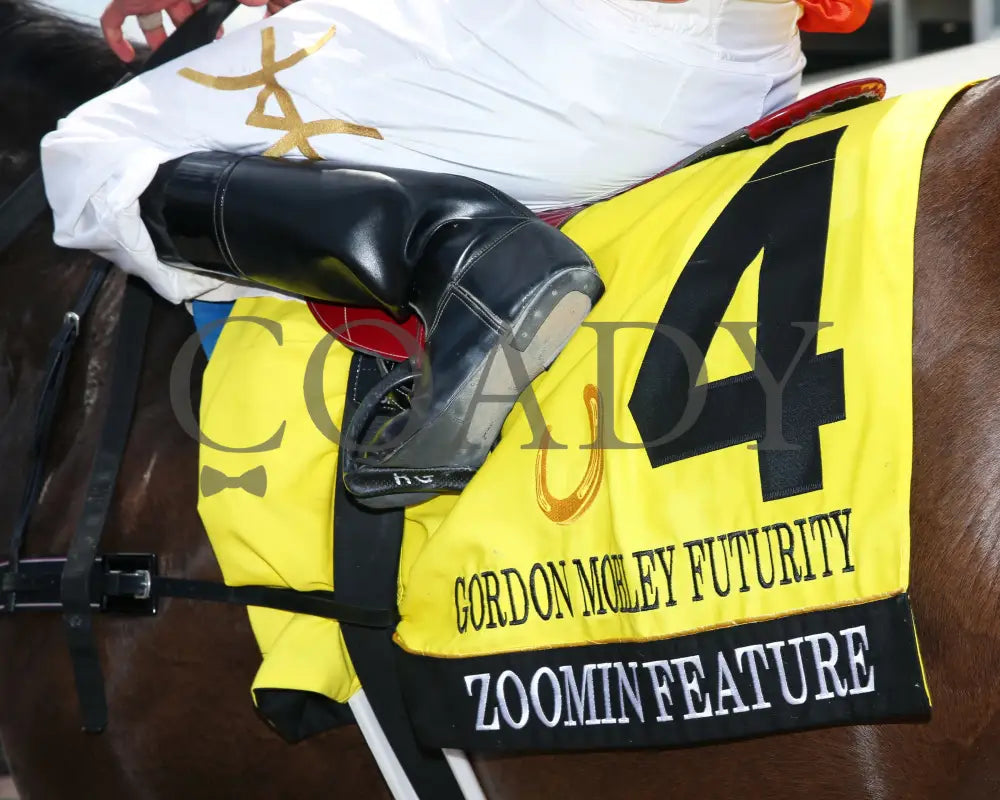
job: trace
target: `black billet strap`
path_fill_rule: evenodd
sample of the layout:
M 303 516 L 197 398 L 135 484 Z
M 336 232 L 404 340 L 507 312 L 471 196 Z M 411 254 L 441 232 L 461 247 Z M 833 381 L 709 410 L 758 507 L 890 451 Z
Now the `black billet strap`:
M 302 592 L 286 588 L 258 586 L 244 586 L 234 587 L 219 583 L 163 577 L 154 577 L 152 581 L 152 596 L 227 603 L 245 606 L 261 607 L 337 620 L 342 623 L 369 628 L 383 629 L 394 627 L 397 619 L 395 610 L 391 607 L 382 608 L 341 602 L 335 592 L 317 591 Z
M 115 611 L 115 606 L 107 601 L 116 598 L 152 599 L 151 609 L 155 611 L 155 601 L 165 597 L 267 608 L 336 620 L 363 627 L 390 628 L 396 624 L 396 612 L 390 608 L 377 608 L 343 603 L 333 591 L 299 591 L 282 587 L 256 586 L 230 586 L 216 582 L 182 579 L 156 575 L 145 569 L 129 570 L 108 569 L 119 558 L 136 559 L 135 555 L 120 557 L 113 555 L 98 557 L 94 560 L 89 579 L 89 607 L 96 611 Z M 66 558 L 24 559 L 18 571 L 13 571 L 10 564 L 0 564 L 0 596 L 17 596 L 17 603 L 6 611 L 41 609 L 57 610 L 61 608 L 61 577 Z M 155 561 L 150 555 L 146 560 Z
M 135 73 L 126 73 L 116 86 L 139 74 L 150 70 L 214 41 L 216 33 L 224 21 L 239 4 L 237 0 L 210 0 L 207 4 L 188 19 L 153 53 Z M 35 170 L 0 206 L 0 252 L 5 251 L 48 207 L 41 170 Z
M 133 417 L 144 355 L 146 334 L 152 303 L 150 290 L 131 277 L 126 286 L 119 326 L 109 402 L 91 472 L 83 510 L 71 543 L 62 577 L 62 598 L 66 634 L 70 649 L 85 732 L 99 732 L 106 726 L 107 712 L 103 680 L 92 627 L 90 574 L 107 518 Z
M 22 501 L 21 508 L 9 541 L 8 555 L 12 570 L 16 572 L 24 537 L 40 492 L 44 475 L 45 458 L 50 440 L 54 418 L 61 399 L 69 362 L 79 335 L 80 327 L 95 299 L 111 268 L 110 262 L 102 260 L 94 264 L 78 299 L 71 310 L 65 314 L 59 330 L 50 345 L 44 372 L 44 377 L 35 422 L 31 458 L 31 467 Z M 9 596 L 8 601 L 14 603 L 14 596 Z
M 463 795 L 441 751 L 424 748 L 417 740 L 404 704 L 392 635 L 394 627 L 379 630 L 343 624 L 342 632 L 353 665 L 375 715 L 394 752 L 418 795 L 429 800 L 463 800 Z M 403 533 L 404 517 L 402 510 L 374 511 L 359 506 L 346 490 L 341 477 L 343 464 L 338 463 L 334 510 L 334 587 L 339 597 L 345 602 L 378 607 L 388 605 L 395 608 L 400 553 Z M 362 397 L 372 390 L 381 376 L 374 358 L 355 352 L 351 366 L 342 429 L 347 429 Z

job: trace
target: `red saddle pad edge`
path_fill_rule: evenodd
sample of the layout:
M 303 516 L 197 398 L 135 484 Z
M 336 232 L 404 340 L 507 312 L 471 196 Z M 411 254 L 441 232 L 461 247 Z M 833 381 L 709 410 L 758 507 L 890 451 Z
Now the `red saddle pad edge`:
M 309 300 L 308 306 L 317 322 L 349 348 L 394 361 L 405 361 L 414 342 L 422 349 L 425 339 L 424 328 L 418 317 L 412 316 L 402 324 L 380 311 Z M 886 83 L 879 78 L 865 78 L 836 85 L 809 96 L 776 111 L 744 129 L 741 133 L 753 142 L 766 139 L 798 124 L 815 114 L 849 100 L 860 99 L 881 100 L 886 94 Z M 540 211 L 538 216 L 549 224 L 559 227 L 586 205 Z M 635 185 L 640 185 L 670 172 L 672 167 Z M 725 141 L 733 140 L 734 136 L 728 136 Z
M 417 316 L 412 316 L 402 324 L 380 310 L 346 306 L 309 300 L 307 304 L 317 322 L 328 332 L 332 334 L 348 348 L 372 355 L 396 361 L 405 361 L 413 350 L 414 341 L 418 350 L 424 347 L 424 327 Z

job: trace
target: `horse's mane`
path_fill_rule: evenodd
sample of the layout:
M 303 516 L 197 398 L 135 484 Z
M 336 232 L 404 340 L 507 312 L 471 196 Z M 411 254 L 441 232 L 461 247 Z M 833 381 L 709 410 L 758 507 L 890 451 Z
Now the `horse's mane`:
M 78 105 L 110 88 L 127 69 L 103 42 L 98 27 L 77 20 L 30 0 L 0 0 L 0 119 L 4 120 L 0 133 L 0 155 L 16 161 L 33 160 L 37 157 L 38 142 L 45 133 L 54 128 L 58 120 Z

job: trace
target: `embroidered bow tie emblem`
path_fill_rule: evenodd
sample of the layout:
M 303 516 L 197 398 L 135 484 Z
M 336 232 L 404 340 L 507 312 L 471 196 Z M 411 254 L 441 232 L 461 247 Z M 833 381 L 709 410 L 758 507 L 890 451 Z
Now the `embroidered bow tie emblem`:
M 200 484 L 203 496 L 208 497 L 215 495 L 226 489 L 241 489 L 254 496 L 261 497 L 265 495 L 267 487 L 267 476 L 265 468 L 261 466 L 256 467 L 238 476 L 230 476 L 205 465 L 201 472 Z

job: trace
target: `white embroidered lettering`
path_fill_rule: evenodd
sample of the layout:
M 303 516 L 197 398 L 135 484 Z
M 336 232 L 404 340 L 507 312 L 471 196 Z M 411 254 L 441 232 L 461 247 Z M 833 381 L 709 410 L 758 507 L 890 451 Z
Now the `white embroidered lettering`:
M 527 723 L 530 715 L 530 711 L 527 694 L 520 678 L 512 670 L 506 670 L 500 674 L 497 683 L 497 698 L 501 716 L 508 725 L 515 729 L 522 729 Z M 504 685 L 509 681 L 515 685 L 520 703 L 520 717 L 515 721 L 511 714 Z
M 820 691 L 814 698 L 820 700 L 830 699 L 836 696 L 842 697 L 846 695 L 848 690 L 847 682 L 842 680 L 836 670 L 836 665 L 838 654 L 838 647 L 835 639 L 828 631 L 803 637 L 811 643 Z M 825 658 L 821 655 L 821 641 L 827 644 L 829 651 L 829 656 Z M 827 676 L 829 676 L 833 687 L 833 692 L 829 691 L 827 684 Z
M 738 668 L 743 672 L 742 661 L 744 656 L 747 656 L 747 665 L 752 677 L 756 701 L 751 708 L 755 710 L 770 708 L 772 704 L 764 699 L 758 668 L 753 656 L 759 656 L 761 663 L 765 669 L 769 669 L 766 653 L 763 645 L 757 644 L 738 648 L 734 652 Z
M 495 708 L 493 711 L 493 717 L 491 722 L 487 723 L 485 720 L 487 697 L 491 679 L 490 674 L 486 673 L 481 674 L 465 675 L 465 682 L 468 695 L 473 698 L 473 684 L 476 680 L 480 680 L 481 688 L 479 697 L 476 721 L 476 730 L 499 730 L 500 726 Z
M 704 679 L 705 675 L 700 656 L 694 655 L 670 660 L 677 670 L 684 692 L 685 701 L 688 711 L 682 719 L 694 719 L 712 716 L 713 712 L 710 695 L 706 696 L 698 683 L 699 679 Z M 699 710 L 695 709 L 694 702 L 705 700 L 703 707 Z M 694 671 L 689 673 L 687 667 L 692 667 Z
M 655 660 L 657 661 L 644 662 L 642 666 L 649 671 L 659 712 L 656 721 L 660 722 L 673 721 L 673 717 L 666 711 L 666 704 L 673 705 L 673 701 L 667 681 L 673 681 L 674 677 L 670 668 L 670 662 L 666 660 Z
M 779 676 L 782 694 L 786 702 L 792 705 L 800 705 L 806 702 L 808 691 L 808 686 L 800 647 L 804 637 L 796 637 L 787 641 L 779 641 L 767 643 L 766 647 L 772 651 Z M 791 645 L 795 650 L 797 656 L 801 686 L 801 695 L 793 696 L 790 691 L 781 650 L 785 644 Z
M 644 722 L 644 714 L 640 697 L 636 662 L 628 662 L 628 668 L 632 673 L 630 681 L 625 665 L 620 662 L 614 662 L 618 678 L 619 704 L 620 715 L 617 721 L 623 724 L 631 721 L 625 709 L 626 696 L 640 722 Z
M 531 681 L 530 690 L 532 707 L 540 720 L 546 727 L 555 727 L 560 721 L 562 714 L 562 693 L 558 679 L 553 670 L 547 667 L 542 667 L 536 671 Z M 551 716 L 545 714 L 542 704 L 539 688 L 540 681 L 544 677 L 548 680 L 553 696 L 553 708 Z
M 730 711 L 724 707 L 725 698 L 730 698 L 734 701 L 733 706 L 733 713 L 739 713 L 749 711 L 749 707 L 745 705 L 740 695 L 732 673 L 724 655 L 723 651 L 718 651 L 718 686 L 716 700 L 716 716 L 727 715 Z
M 588 664 L 583 667 L 580 684 L 576 683 L 573 668 L 567 665 L 561 666 L 559 669 L 563 676 L 563 685 L 567 708 L 566 718 L 563 724 L 568 727 L 578 725 L 596 725 L 601 723 L 596 716 L 593 675 L 595 665 Z
M 848 693 L 852 695 L 875 692 L 875 666 L 867 667 L 865 660 L 865 651 L 869 649 L 866 626 L 862 625 L 856 627 L 845 629 L 838 632 L 845 637 L 851 672 L 853 687 Z M 855 636 L 861 642 L 855 650 L 854 641 Z M 860 682 L 867 677 L 866 683 L 863 687 Z M 867 668 L 867 676 L 864 675 Z

